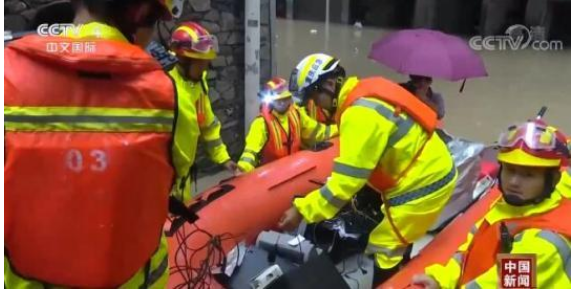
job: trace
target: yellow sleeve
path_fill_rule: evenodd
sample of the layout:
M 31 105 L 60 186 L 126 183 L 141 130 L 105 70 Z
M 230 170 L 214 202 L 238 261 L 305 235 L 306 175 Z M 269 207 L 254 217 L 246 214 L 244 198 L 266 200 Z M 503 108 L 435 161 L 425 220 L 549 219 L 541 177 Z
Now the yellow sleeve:
M 511 254 L 536 254 L 536 270 L 537 288 L 542 289 L 549 289 L 570 288 L 570 263 L 571 249 L 570 242 L 561 236 L 549 230 L 531 229 L 522 232 L 514 237 Z M 499 279 L 498 266 L 496 264 L 486 272 L 464 286 L 466 288 L 499 288 Z
M 436 280 L 442 289 L 452 289 L 456 288 L 461 275 L 464 256 L 465 251 L 468 249 L 473 239 L 474 235 L 481 224 L 483 219 L 475 224 L 470 230 L 464 243 L 463 242 L 450 260 L 445 265 L 435 264 L 430 266 L 425 269 L 425 273 Z
M 203 94 L 201 98 L 202 100 L 201 104 L 204 106 L 205 118 L 204 126 L 200 126 L 201 136 L 205 144 L 206 149 L 212 161 L 218 164 L 223 164 L 230 160 L 226 145 L 222 141 L 220 134 L 221 125 L 218 119 L 213 112 L 210 100 L 208 95 Z
M 316 113 L 314 112 L 309 113 L 307 106 L 309 103 L 309 102 L 303 106 L 299 106 L 298 109 L 301 115 L 305 114 L 306 115 L 310 118 L 316 121 L 317 121 Z
M 308 145 L 312 145 L 316 143 L 325 141 L 329 139 L 338 135 L 338 128 L 336 124 L 328 125 L 320 123 L 309 116 L 304 108 L 298 108 L 299 112 L 301 121 L 301 132 L 302 140 Z
M 551 231 L 536 229 L 530 229 L 517 234 L 514 238 L 511 254 L 536 254 L 536 268 L 537 287 L 540 289 L 563 288 L 570 288 L 571 279 L 570 275 L 571 273 L 571 245 L 570 241 Z M 425 272 L 436 280 L 442 288 L 456 288 L 461 274 L 462 258 L 462 254 L 469 246 L 473 238 L 472 232 L 469 232 L 467 240 L 445 266 L 437 264 L 426 268 Z M 471 282 L 467 282 L 465 286 L 458 286 L 468 288 L 499 288 L 499 277 L 497 264 Z
M 558 234 L 548 230 L 531 229 L 518 234 L 513 245 L 511 254 L 521 254 L 536 253 L 536 258 L 537 288 L 542 289 L 549 289 L 570 288 L 571 274 L 571 245 L 570 241 Z
M 255 169 L 259 164 L 259 155 L 261 151 L 265 145 L 267 141 L 267 133 L 265 121 L 262 117 L 257 117 L 252 123 L 246 138 L 246 143 L 245 148 L 238 163 L 238 165 L 242 171 L 249 172 Z
M 353 195 L 359 191 L 366 183 L 368 178 L 378 163 L 387 144 L 389 136 L 395 125 L 382 117 L 375 111 L 366 107 L 354 106 L 347 109 L 343 114 L 340 127 L 340 150 L 339 157 L 335 159 L 332 173 L 325 184 L 321 189 L 314 191 L 304 198 L 295 199 L 294 204 L 306 221 L 312 223 L 332 218 L 341 208 L 349 202 Z

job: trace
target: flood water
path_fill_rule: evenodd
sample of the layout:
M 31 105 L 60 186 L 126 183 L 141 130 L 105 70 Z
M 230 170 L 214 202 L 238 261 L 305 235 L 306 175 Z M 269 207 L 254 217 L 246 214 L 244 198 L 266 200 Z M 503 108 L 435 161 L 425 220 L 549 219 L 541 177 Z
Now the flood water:
M 530 49 L 521 51 L 481 51 L 489 77 L 467 80 L 463 94 L 458 92 L 462 82 L 448 82 L 434 79 L 433 89 L 444 96 L 446 108 L 445 125 L 449 132 L 458 136 L 491 144 L 504 128 L 514 123 L 523 121 L 534 116 L 543 104 L 549 108 L 545 118 L 551 124 L 557 126 L 569 135 L 571 126 L 570 122 L 571 108 L 570 53 L 569 49 L 558 51 L 535 51 Z M 291 71 L 301 58 L 311 53 L 324 52 L 340 58 L 348 74 L 363 77 L 378 75 L 401 82 L 408 78 L 366 58 L 372 42 L 392 31 L 379 28 L 364 27 L 358 31 L 352 25 L 330 24 L 327 35 L 324 23 L 278 19 L 276 23 L 276 50 L 278 75 L 288 78 Z
M 570 50 L 548 52 L 528 50 L 522 51 L 481 51 L 489 77 L 468 80 L 463 93 L 459 93 L 461 82 L 434 81 L 434 90 L 443 94 L 446 108 L 445 127 L 453 135 L 490 144 L 494 142 L 501 131 L 513 123 L 521 122 L 535 115 L 542 106 L 546 105 L 549 109 L 545 118 L 551 123 L 570 135 L 571 122 L 570 95 L 571 86 Z M 365 27 L 359 31 L 350 26 L 335 24 L 329 26 L 329 38 L 325 38 L 325 23 L 277 19 L 276 25 L 276 47 L 277 73 L 287 79 L 293 68 L 303 56 L 317 52 L 325 52 L 340 58 L 349 75 L 364 77 L 378 75 L 397 81 L 406 81 L 406 77 L 368 59 L 367 57 L 372 41 L 392 31 L 379 28 Z M 223 172 L 199 179 L 195 194 L 215 184 L 220 180 L 232 176 L 227 172 Z

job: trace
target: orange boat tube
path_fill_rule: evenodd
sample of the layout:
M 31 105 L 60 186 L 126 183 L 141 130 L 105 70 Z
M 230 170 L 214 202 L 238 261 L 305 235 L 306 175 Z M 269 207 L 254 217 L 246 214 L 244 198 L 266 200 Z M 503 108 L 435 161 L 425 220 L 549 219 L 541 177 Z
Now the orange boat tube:
M 212 253 L 206 243 L 219 243 L 223 252 L 228 253 L 238 243 L 244 241 L 252 244 L 260 232 L 275 227 L 282 213 L 291 206 L 293 198 L 297 195 L 304 195 L 322 186 L 331 173 L 334 158 L 338 155 L 338 139 L 333 139 L 332 146 L 320 151 L 302 151 L 263 166 L 248 174 L 226 180 L 196 197 L 197 202 L 211 201 L 197 212 L 199 219 L 192 223 L 184 223 L 168 238 L 169 246 L 169 262 L 171 269 L 168 288 L 220 288 L 219 284 L 215 282 L 210 274 L 199 274 L 195 271 L 207 271 L 207 267 L 200 264 L 204 262 L 215 265 L 222 261 L 223 253 Z M 194 281 L 194 277 L 204 277 L 202 281 Z M 214 260 L 210 255 L 216 255 Z
M 487 213 L 492 205 L 501 195 L 496 184 L 487 194 L 483 196 L 463 214 L 457 217 L 432 240 L 424 249 L 396 274 L 377 288 L 393 288 L 397 289 L 406 288 L 419 288 L 419 286 L 413 286 L 411 282 L 414 275 L 424 273 L 424 269 L 428 266 L 438 263 L 445 264 L 455 253 L 455 252 L 466 239 L 469 231 L 475 223 Z
M 293 198 L 297 195 L 304 195 L 322 186 L 331 173 L 334 158 L 338 155 L 338 139 L 333 139 L 331 147 L 318 151 L 302 151 L 258 168 L 251 173 L 227 180 L 197 196 L 195 204 L 207 204 L 196 212 L 199 218 L 193 223 L 176 223 L 168 237 L 170 273 L 168 288 L 222 288 L 209 271 L 224 260 L 225 256 L 239 243 L 243 241 L 250 245 L 254 243 L 260 232 L 275 228 L 282 213 L 291 206 Z M 446 262 L 463 241 L 472 225 L 488 211 L 490 206 L 499 195 L 497 189 L 493 188 L 463 214 L 455 219 L 417 256 L 395 276 L 379 287 L 384 288 L 404 288 L 409 287 L 413 275 L 422 272 L 425 267 L 433 263 Z M 497 173 L 497 164 L 490 161 L 483 161 L 480 177 L 495 177 Z M 168 222 L 166 228 L 172 226 Z

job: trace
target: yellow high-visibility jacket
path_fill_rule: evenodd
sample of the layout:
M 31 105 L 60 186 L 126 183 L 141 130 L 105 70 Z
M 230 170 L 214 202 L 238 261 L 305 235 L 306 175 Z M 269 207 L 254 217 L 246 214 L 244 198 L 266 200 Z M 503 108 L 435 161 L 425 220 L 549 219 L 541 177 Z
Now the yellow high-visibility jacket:
M 408 245 L 423 236 L 439 215 L 444 205 L 449 199 L 457 178 L 457 173 L 450 153 L 443 141 L 435 133 L 430 137 L 422 127 L 410 120 L 403 111 L 397 118 L 394 106 L 375 98 L 363 97 L 342 112 L 339 128 L 340 138 L 340 154 L 334 161 L 333 172 L 321 189 L 312 192 L 304 198 L 295 199 L 294 204 L 306 222 L 311 223 L 332 218 L 368 182 L 368 178 L 378 165 L 396 179 L 402 173 L 429 138 L 419 158 L 405 176 L 399 180 L 396 186 L 381 193 L 385 200 L 397 199 L 406 201 L 394 204 L 389 209 L 389 214 L 402 237 L 407 243 L 398 237 L 392 224 L 385 218 L 373 231 L 370 236 L 367 251 L 376 254 L 376 261 L 379 267 L 385 269 L 394 267 L 400 262 Z M 338 109 L 342 107 L 346 98 L 359 82 L 358 78 L 353 77 L 346 80 L 340 92 L 338 100 Z M 385 206 L 381 210 L 386 213 Z
M 244 151 L 238 163 L 240 169 L 247 173 L 259 166 L 260 159 L 260 155 L 268 140 L 271 140 L 264 118 L 259 115 L 252 123 L 249 131 L 246 137 L 246 143 Z M 337 135 L 338 130 L 336 125 L 326 125 L 318 122 L 310 118 L 303 109 L 299 108 L 299 112 L 301 132 L 300 131 L 302 143 L 311 145 L 317 142 L 321 142 Z M 285 132 L 289 132 L 289 118 L 287 114 L 281 115 L 273 110 L 273 115 L 279 120 Z
M 218 164 L 223 164 L 231 159 L 230 158 L 226 146 L 223 142 L 220 135 L 221 124 L 213 112 L 208 94 L 208 87 L 206 81 L 206 71 L 201 82 L 194 83 L 185 79 L 180 73 L 177 65 L 169 73 L 174 80 L 177 91 L 178 99 L 178 112 L 173 151 L 177 173 L 177 180 L 172 193 L 177 198 L 186 201 L 191 200 L 191 186 L 192 180 L 191 169 L 194 164 L 199 138 L 204 143 L 209 156 L 212 161 Z
M 459 248 L 452 258 L 444 265 L 437 264 L 427 267 L 425 271 L 439 283 L 442 288 L 499 288 L 498 268 L 497 264 L 475 279 L 460 286 L 458 284 L 463 268 L 463 253 L 469 249 L 475 234 L 485 219 L 490 225 L 506 219 L 536 215 L 544 213 L 557 207 L 560 203 L 563 197 L 558 189 L 552 193 L 551 197 L 546 199 L 541 204 L 519 207 L 510 206 L 501 198 L 495 203 L 490 211 L 479 221 L 475 225 L 468 234 L 467 239 Z M 548 230 L 536 229 L 525 230 L 514 236 L 511 254 L 536 254 L 536 270 L 537 288 L 571 288 L 570 265 L 571 245 L 570 241 L 561 235 Z

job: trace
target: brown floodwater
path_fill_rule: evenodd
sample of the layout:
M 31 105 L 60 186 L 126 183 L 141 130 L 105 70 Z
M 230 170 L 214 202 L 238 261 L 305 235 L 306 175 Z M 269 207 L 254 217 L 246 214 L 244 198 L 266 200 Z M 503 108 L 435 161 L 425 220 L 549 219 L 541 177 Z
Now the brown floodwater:
M 434 79 L 433 89 L 444 96 L 446 108 L 445 126 L 448 132 L 458 136 L 487 143 L 493 142 L 501 131 L 513 123 L 521 122 L 534 116 L 543 104 L 549 108 L 545 118 L 550 123 L 570 134 L 571 111 L 570 50 L 550 51 L 536 51 L 529 49 L 521 51 L 480 51 L 489 75 L 488 77 L 468 80 L 462 93 L 458 92 L 462 82 L 450 82 Z M 276 23 L 276 54 L 278 74 L 286 78 L 300 59 L 310 53 L 325 52 L 340 58 L 349 75 L 364 77 L 378 75 L 397 81 L 404 81 L 408 78 L 367 58 L 371 44 L 375 40 L 393 31 L 381 28 L 365 27 L 359 30 L 350 25 L 330 24 L 327 35 L 324 23 L 278 19 Z

